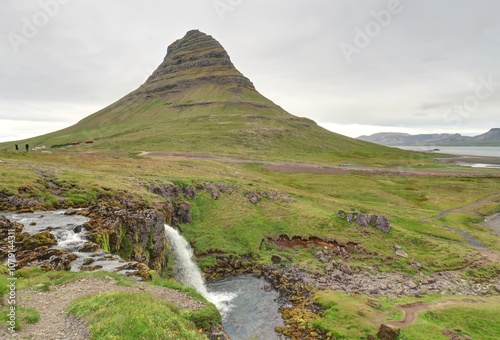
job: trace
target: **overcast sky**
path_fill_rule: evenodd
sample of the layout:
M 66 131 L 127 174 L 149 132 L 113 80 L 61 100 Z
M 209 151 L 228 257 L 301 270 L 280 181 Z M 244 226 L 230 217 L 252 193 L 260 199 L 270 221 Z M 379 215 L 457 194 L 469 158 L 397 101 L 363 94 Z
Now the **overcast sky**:
M 30 137 L 64 128 L 112 103 L 141 85 L 163 60 L 168 45 L 194 27 L 211 35 L 225 47 L 236 67 L 255 84 L 258 91 L 294 115 L 308 117 L 331 130 L 351 137 L 385 131 L 399 131 L 413 133 L 440 132 L 458 132 L 468 136 L 483 133 L 493 127 L 500 127 L 500 2 L 496 0 L 469 1 L 465 0 L 345 0 L 337 1 L 315 0 L 190 0 L 176 1 L 154 0 L 1 0 L 0 8 L 0 142 Z

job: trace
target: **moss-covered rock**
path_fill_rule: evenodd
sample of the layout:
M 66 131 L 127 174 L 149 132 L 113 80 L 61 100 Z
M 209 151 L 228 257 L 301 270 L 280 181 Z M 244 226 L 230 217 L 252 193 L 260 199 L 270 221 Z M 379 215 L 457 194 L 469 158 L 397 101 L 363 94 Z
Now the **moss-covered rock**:
M 57 241 L 54 235 L 49 232 L 42 232 L 37 234 L 28 236 L 21 240 L 21 246 L 20 248 L 24 250 L 33 250 L 36 248 L 43 246 L 47 246 L 49 247 L 57 244 Z

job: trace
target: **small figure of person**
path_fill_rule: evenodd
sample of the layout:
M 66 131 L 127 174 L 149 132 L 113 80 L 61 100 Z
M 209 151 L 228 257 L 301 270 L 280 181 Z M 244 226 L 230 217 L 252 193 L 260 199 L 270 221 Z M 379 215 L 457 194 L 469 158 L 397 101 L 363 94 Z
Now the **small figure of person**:
M 19 149 L 18 144 L 15 144 L 15 148 L 17 152 Z
M 27 144 L 25 145 L 26 151 L 27 153 L 29 150 L 29 144 Z

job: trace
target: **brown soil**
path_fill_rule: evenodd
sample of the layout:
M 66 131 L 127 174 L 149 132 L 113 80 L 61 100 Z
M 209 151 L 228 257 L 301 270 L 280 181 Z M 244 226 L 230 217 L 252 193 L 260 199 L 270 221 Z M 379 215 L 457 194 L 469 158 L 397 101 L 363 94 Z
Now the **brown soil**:
M 434 309 L 445 308 L 456 303 L 452 301 L 444 301 L 446 302 L 441 302 L 433 305 L 429 305 L 421 302 L 404 305 L 396 307 L 396 310 L 404 310 L 404 320 L 400 321 L 395 321 L 389 323 L 392 325 L 401 328 L 407 327 L 413 323 L 417 317 L 419 313 Z
M 83 340 L 90 339 L 86 324 L 83 320 L 80 320 L 65 312 L 71 302 L 80 297 L 113 291 L 130 293 L 145 292 L 152 294 L 156 299 L 174 303 L 182 309 L 196 310 L 204 304 L 195 300 L 182 292 L 162 287 L 150 286 L 143 282 L 138 282 L 130 287 L 116 286 L 116 281 L 110 277 L 104 280 L 93 278 L 79 279 L 63 285 L 55 286 L 53 290 L 46 292 L 35 290 L 27 290 L 18 292 L 18 305 L 35 309 L 40 313 L 40 319 L 37 323 L 28 325 L 22 330 L 12 334 L 4 327 L 0 327 L 0 339 L 73 340 Z

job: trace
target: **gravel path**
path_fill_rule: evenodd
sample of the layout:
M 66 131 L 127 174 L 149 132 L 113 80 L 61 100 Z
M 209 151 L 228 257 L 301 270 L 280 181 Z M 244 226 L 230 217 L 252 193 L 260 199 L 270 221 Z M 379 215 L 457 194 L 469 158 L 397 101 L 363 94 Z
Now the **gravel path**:
M 171 302 L 183 309 L 196 310 L 204 304 L 181 292 L 163 287 L 149 286 L 143 282 L 137 282 L 131 287 L 117 286 L 115 280 L 110 277 L 104 280 L 93 278 L 79 279 L 63 285 L 56 286 L 53 290 L 46 292 L 34 290 L 19 291 L 18 296 L 18 302 L 20 306 L 33 308 L 39 311 L 41 317 L 39 323 L 28 325 L 22 330 L 12 334 L 4 327 L 0 327 L 0 339 L 73 340 L 79 340 L 90 339 L 85 322 L 69 315 L 65 311 L 72 301 L 81 297 L 112 291 L 126 292 L 130 293 L 145 292 L 152 294 L 159 300 Z

